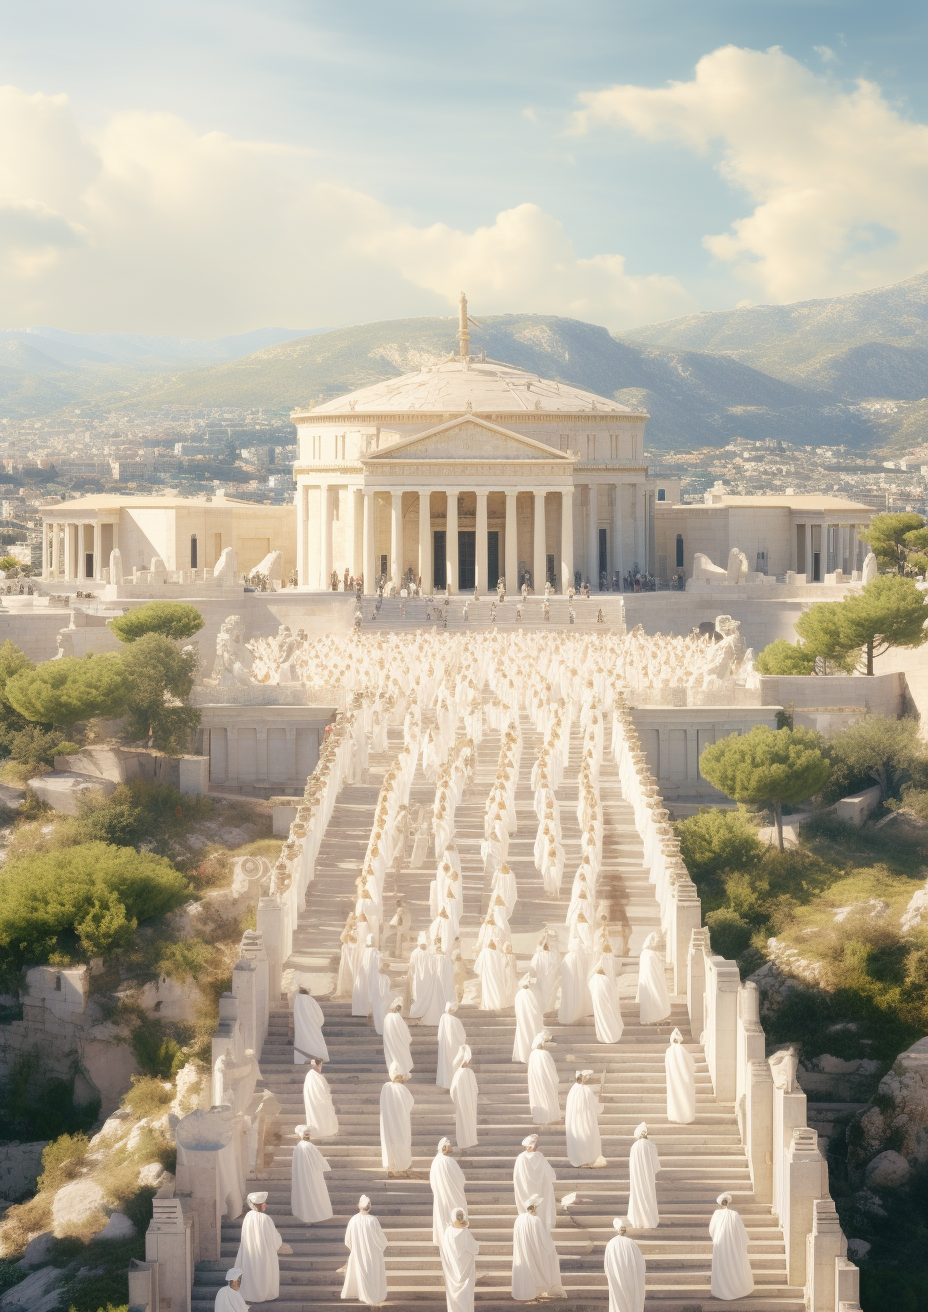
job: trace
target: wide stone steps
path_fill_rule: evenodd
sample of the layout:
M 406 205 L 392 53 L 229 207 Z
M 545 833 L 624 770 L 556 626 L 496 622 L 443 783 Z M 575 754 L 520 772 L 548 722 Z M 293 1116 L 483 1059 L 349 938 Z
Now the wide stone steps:
M 616 1215 L 624 1215 L 628 1199 L 628 1157 L 635 1127 L 645 1119 L 664 1166 L 657 1180 L 660 1227 L 635 1236 L 647 1260 L 647 1312 L 693 1312 L 709 1299 L 711 1248 L 707 1227 L 719 1191 L 729 1190 L 749 1232 L 756 1288 L 752 1297 L 726 1305 L 736 1312 L 801 1312 L 804 1295 L 786 1284 L 783 1236 L 768 1208 L 755 1202 L 732 1108 L 716 1103 L 703 1052 L 691 1039 L 684 1000 L 675 998 L 671 1018 L 659 1026 L 641 1026 L 634 998 L 638 953 L 646 935 L 658 926 L 657 907 L 642 862 L 641 846 L 609 760 L 600 773 L 605 826 L 603 864 L 596 896 L 609 900 L 614 947 L 630 934 L 620 989 L 626 1029 L 618 1046 L 597 1044 L 592 1021 L 561 1027 L 554 1012 L 544 1019 L 556 1042 L 550 1047 L 561 1077 L 561 1108 L 578 1067 L 606 1073 L 601 1123 L 605 1169 L 575 1169 L 567 1162 L 563 1121 L 541 1128 L 531 1123 L 525 1066 L 511 1061 L 515 1014 L 481 1012 L 470 1000 L 460 1008 L 479 1084 L 478 1146 L 455 1154 L 464 1170 L 471 1226 L 480 1244 L 476 1301 L 482 1312 L 513 1307 L 510 1291 L 513 1222 L 512 1166 L 525 1135 L 537 1129 L 543 1150 L 557 1173 L 556 1197 L 578 1194 L 569 1216 L 559 1210 L 555 1238 L 570 1309 L 604 1312 L 609 1302 L 602 1257 Z M 409 1177 L 386 1180 L 380 1156 L 379 1096 L 386 1074 L 382 1042 L 365 1019 L 350 1017 L 350 1003 L 328 999 L 338 961 L 339 939 L 367 843 L 381 776 L 393 752 L 372 755 L 368 780 L 343 790 L 323 844 L 288 968 L 309 977 L 322 1002 L 331 1062 L 326 1068 L 341 1129 L 338 1138 L 318 1142 L 332 1169 L 326 1178 L 335 1215 L 331 1222 L 307 1228 L 290 1211 L 290 1164 L 296 1124 L 303 1120 L 302 1085 L 306 1068 L 294 1064 L 286 1006 L 274 1007 L 261 1062 L 263 1082 L 280 1101 L 279 1141 L 265 1170 L 269 1212 L 294 1255 L 281 1257 L 281 1296 L 273 1304 L 253 1305 L 260 1312 L 328 1312 L 339 1307 L 345 1261 L 344 1230 L 362 1192 L 369 1195 L 390 1243 L 386 1253 L 390 1304 L 437 1312 L 445 1303 L 438 1251 L 431 1242 L 432 1202 L 427 1173 L 441 1135 L 454 1138 L 454 1110 L 449 1093 L 435 1086 L 436 1030 L 412 1024 L 413 1161 Z M 509 860 L 518 881 L 519 899 L 512 917 L 513 943 L 521 974 L 527 966 L 542 927 L 559 928 L 565 949 L 564 914 L 580 846 L 575 811 L 580 739 L 575 726 L 560 801 L 566 860 L 561 899 L 547 899 L 533 865 L 535 823 L 529 777 L 539 741 L 523 713 L 524 748 L 516 797 L 520 830 L 511 838 Z M 479 749 L 475 780 L 454 817 L 463 867 L 464 914 L 461 935 L 465 957 L 472 959 L 476 932 L 488 901 L 479 854 L 485 800 L 496 769 L 500 735 L 488 730 Z M 664 1055 L 673 1026 L 680 1026 L 697 1063 L 697 1119 L 688 1127 L 667 1122 Z M 210 1311 L 223 1274 L 237 1254 L 240 1219 L 222 1223 L 221 1260 L 198 1266 L 193 1312 Z M 429 924 L 428 885 L 436 863 L 430 855 L 421 869 L 404 868 L 396 881 L 418 930 Z M 431 804 L 435 788 L 416 771 L 411 802 Z M 387 875 L 384 918 L 392 915 L 392 875 Z M 398 987 L 406 965 L 393 962 Z M 414 602 L 407 602 L 407 622 L 412 628 Z M 483 601 L 469 612 L 490 611 Z

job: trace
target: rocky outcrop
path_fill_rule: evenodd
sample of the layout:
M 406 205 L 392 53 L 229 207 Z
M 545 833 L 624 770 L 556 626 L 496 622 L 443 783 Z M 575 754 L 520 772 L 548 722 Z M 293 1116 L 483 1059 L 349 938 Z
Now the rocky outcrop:
M 859 1179 L 865 1172 L 870 1185 L 870 1169 L 879 1158 L 900 1158 L 911 1168 L 928 1164 L 928 1037 L 919 1040 L 897 1058 L 889 1072 L 884 1076 L 870 1105 L 855 1117 L 848 1130 L 848 1164 Z

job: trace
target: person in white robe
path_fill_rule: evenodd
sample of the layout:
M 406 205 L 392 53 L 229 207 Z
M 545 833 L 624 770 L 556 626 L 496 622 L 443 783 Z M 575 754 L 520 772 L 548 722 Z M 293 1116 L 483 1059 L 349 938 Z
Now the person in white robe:
M 465 1177 L 460 1165 L 454 1160 L 451 1140 L 445 1137 L 438 1142 L 438 1151 L 430 1166 L 429 1179 L 433 1197 L 433 1242 L 440 1248 L 443 1234 L 455 1209 L 461 1207 L 466 1208 Z
M 609 1312 L 644 1312 L 646 1264 L 639 1245 L 627 1237 L 627 1224 L 625 1218 L 617 1218 L 612 1222 L 617 1234 L 605 1246 L 604 1267 L 609 1289 Z
M 656 933 L 651 933 L 646 940 L 639 957 L 639 974 L 636 996 L 640 1009 L 640 1020 L 642 1024 L 651 1024 L 659 1022 L 669 1016 L 671 1009 L 666 980 L 664 959 L 658 948 L 659 938 Z
M 428 941 L 426 931 L 421 931 L 417 943 L 411 954 L 407 972 L 407 988 L 406 1009 L 408 1013 L 412 1014 L 411 1008 L 418 1000 L 421 993 L 426 989 L 430 974 L 430 954 L 428 950 Z
M 390 1079 L 382 1086 L 380 1098 L 380 1128 L 383 1166 L 389 1176 L 408 1173 L 412 1162 L 411 1133 L 411 1115 L 414 1104 L 413 1096 L 404 1084 L 405 1077 L 394 1061 L 389 1070 Z
M 730 1207 L 731 1195 L 726 1193 L 717 1198 L 718 1206 L 710 1220 L 709 1229 L 713 1245 L 711 1275 L 711 1293 L 713 1297 L 726 1301 L 747 1297 L 753 1292 L 755 1287 L 748 1251 L 749 1238 L 740 1214 Z
M 665 1069 L 667 1088 L 667 1115 L 670 1122 L 688 1124 L 695 1120 L 696 1112 L 695 1062 L 691 1053 L 685 1048 L 681 1031 L 675 1028 L 671 1035 L 671 1042 L 665 1054 Z
M 456 1015 L 458 1007 L 457 1002 L 448 1002 L 440 1020 L 438 1030 L 438 1048 L 436 1078 L 436 1086 L 449 1090 L 454 1072 L 454 1060 L 459 1050 L 466 1042 L 466 1034 L 463 1024 Z
M 589 948 L 573 940 L 561 964 L 560 970 L 561 982 L 561 996 L 558 1014 L 558 1019 L 561 1024 L 576 1024 L 587 1016 L 593 1014 L 593 1007 L 589 984 L 589 976 L 592 964 L 592 954 Z
M 479 1245 L 469 1227 L 466 1208 L 460 1206 L 454 1210 L 450 1224 L 445 1229 L 440 1246 L 441 1261 L 446 1293 L 447 1312 L 473 1312 L 476 1277 L 476 1257 L 479 1252 Z
M 294 1150 L 292 1163 L 291 1212 L 307 1225 L 331 1219 L 333 1212 L 324 1176 L 331 1168 L 327 1160 L 311 1140 L 311 1133 L 308 1125 L 298 1125 L 295 1130 L 298 1140 Z
M 559 1103 L 559 1079 L 553 1056 L 547 1050 L 545 1045 L 551 1041 L 551 1033 L 544 1031 L 535 1036 L 528 1062 L 528 1083 L 529 1099 L 533 1122 L 542 1125 L 560 1120 L 562 1114 Z
M 615 1044 L 620 1041 L 624 1028 L 617 986 L 606 973 L 605 968 L 601 965 L 590 975 L 589 984 L 593 1005 L 596 1037 L 599 1043 Z
M 240 1242 L 234 1265 L 242 1271 L 241 1294 L 246 1302 L 272 1301 L 279 1296 L 279 1255 L 292 1253 L 290 1246 L 284 1243 L 272 1219 L 266 1212 L 267 1192 L 255 1192 L 247 1196 L 249 1210 L 242 1223 Z
M 421 1025 L 438 1026 L 447 1003 L 456 999 L 456 990 L 454 980 L 454 969 L 449 956 L 444 953 L 440 945 L 436 945 L 434 952 L 429 956 L 428 973 L 410 1010 L 410 1017 L 420 1020 Z
M 321 1073 L 321 1062 L 313 1061 L 304 1081 L 303 1092 L 305 1120 L 315 1138 L 330 1138 L 339 1134 L 339 1128 L 329 1084 Z
M 560 958 L 557 946 L 557 939 L 546 930 L 542 934 L 538 947 L 531 960 L 531 970 L 536 982 L 533 987 L 543 1015 L 554 1009 L 557 988 L 560 975 Z
M 352 992 L 352 1016 L 370 1017 L 372 1011 L 371 998 L 372 963 L 375 958 L 379 967 L 379 956 L 374 946 L 373 936 L 368 934 L 365 947 L 361 955 L 355 976 Z
M 380 951 L 376 951 L 371 958 L 371 1000 L 374 1029 L 378 1035 L 382 1035 L 386 1013 L 393 999 L 392 976 L 387 962 Z
M 476 1077 L 470 1065 L 472 1058 L 471 1048 L 465 1044 L 460 1049 L 455 1058 L 454 1065 L 455 1069 L 450 1088 L 450 1095 L 455 1106 L 455 1119 L 456 1141 L 458 1149 L 466 1149 L 478 1144 L 477 1125 L 477 1110 L 478 1088 Z
M 507 1006 L 506 995 L 507 991 L 506 968 L 502 954 L 499 950 L 495 939 L 491 939 L 478 955 L 474 963 L 474 971 L 481 980 L 481 991 L 480 1010 L 501 1010 Z
M 654 1229 L 660 1224 L 656 1188 L 656 1175 L 662 1169 L 656 1147 L 649 1139 L 647 1123 L 641 1123 L 635 1130 L 635 1140 L 630 1150 L 629 1167 L 630 1188 L 628 1214 L 629 1225 L 636 1229 Z
M 414 1064 L 411 1053 L 411 1037 L 409 1029 L 402 1015 L 402 1002 L 397 998 L 392 1004 L 384 1019 L 383 1030 L 383 1041 L 385 1062 L 387 1069 L 395 1062 L 404 1076 L 410 1076 Z
M 232 1268 L 226 1272 L 224 1279 L 226 1283 L 217 1294 L 214 1306 L 214 1312 L 248 1312 L 247 1304 L 241 1294 L 240 1289 L 243 1272 L 238 1268 Z
M 345 1246 L 350 1249 L 345 1278 L 340 1297 L 378 1307 L 386 1301 L 388 1291 L 385 1262 L 383 1254 L 388 1242 L 376 1217 L 371 1214 L 371 1201 L 366 1195 L 362 1195 L 358 1203 L 359 1210 L 349 1221 L 345 1235 Z
M 542 1200 L 537 1206 L 537 1212 L 549 1230 L 554 1230 L 556 1225 L 556 1202 L 554 1193 L 555 1173 L 544 1154 L 538 1150 L 539 1135 L 533 1133 L 521 1142 L 524 1150 L 516 1159 L 513 1174 L 513 1183 L 516 1206 L 520 1213 L 527 1210 L 528 1201 L 536 1196 Z
M 514 1300 L 530 1302 L 540 1297 L 567 1298 L 566 1292 L 562 1286 L 558 1255 L 549 1228 L 538 1214 L 541 1198 L 536 1195 L 527 1201 L 526 1210 L 516 1218 L 513 1233 L 513 1259 L 511 1293 Z
M 491 891 L 503 899 L 507 917 L 511 917 L 512 912 L 518 899 L 518 892 L 516 878 L 507 862 L 503 862 L 493 879 Z
M 324 1015 L 318 1003 L 303 985 L 293 997 L 294 1045 L 294 1064 L 304 1064 L 315 1057 L 328 1062 L 329 1055 L 322 1031 L 324 1023 Z
M 588 1082 L 594 1073 L 589 1070 L 575 1072 L 575 1081 L 568 1094 L 565 1112 L 566 1145 L 568 1159 L 574 1167 L 601 1167 L 607 1165 L 602 1153 L 598 1116 L 603 1109 L 596 1093 Z
M 531 1052 L 531 1046 L 534 1039 L 544 1028 L 543 1016 L 533 989 L 534 977 L 526 975 L 516 993 L 515 1004 L 516 1027 L 512 1055 L 512 1062 L 527 1063 Z

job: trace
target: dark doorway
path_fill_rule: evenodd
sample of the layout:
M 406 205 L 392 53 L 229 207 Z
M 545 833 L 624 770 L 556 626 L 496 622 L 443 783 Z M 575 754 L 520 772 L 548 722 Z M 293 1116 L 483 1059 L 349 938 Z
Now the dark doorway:
M 196 533 L 190 537 L 190 568 L 195 570 L 198 566 L 198 543 Z
M 488 575 L 487 582 L 488 589 L 492 590 L 496 588 L 500 576 L 499 559 L 499 531 L 488 531 L 487 538 Z
M 821 553 L 818 551 L 813 551 L 812 556 L 812 582 L 821 582 Z
M 85 577 L 92 580 L 94 576 L 94 557 L 93 553 L 85 553 Z
M 386 554 L 382 554 L 380 557 L 380 577 L 384 579 L 388 578 L 388 573 L 387 564 L 388 558 Z M 330 583 L 330 578 L 324 582 L 327 589 Z
M 607 532 L 606 528 L 598 528 L 598 571 L 599 577 L 595 580 L 590 580 L 598 587 L 600 578 L 608 573 Z
M 459 530 L 458 535 L 459 569 L 458 587 L 461 592 L 474 589 L 475 582 L 475 569 L 476 535 L 475 531 L 469 530 Z
M 554 558 L 554 554 L 548 553 L 546 556 L 546 578 L 552 587 L 556 587 L 556 580 Z M 542 581 L 540 588 L 536 587 L 536 591 L 543 592 L 544 588 Z
M 433 587 L 436 591 L 445 589 L 447 582 L 446 531 L 436 529 L 433 533 Z
M 676 555 L 675 559 L 676 567 L 680 568 L 684 566 L 684 540 L 682 534 L 676 534 Z

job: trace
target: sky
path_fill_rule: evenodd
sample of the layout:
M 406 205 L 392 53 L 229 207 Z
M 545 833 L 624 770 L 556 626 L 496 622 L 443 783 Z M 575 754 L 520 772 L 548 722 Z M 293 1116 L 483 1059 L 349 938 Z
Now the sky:
M 217 337 L 270 325 L 304 329 L 451 311 L 465 289 L 475 316 L 508 312 L 571 315 L 617 331 L 702 310 L 841 295 L 903 280 L 928 268 L 928 11 L 921 0 L 606 0 L 534 1 L 338 0 L 160 0 L 157 6 L 102 0 L 0 0 L 0 325 Z

